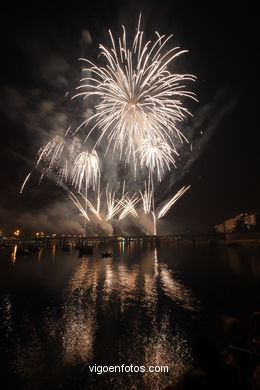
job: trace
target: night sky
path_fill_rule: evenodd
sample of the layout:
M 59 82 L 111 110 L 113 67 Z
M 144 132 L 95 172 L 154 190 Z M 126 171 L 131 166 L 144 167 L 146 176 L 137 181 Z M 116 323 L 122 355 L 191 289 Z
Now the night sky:
M 196 92 L 199 102 L 187 102 L 194 116 L 182 124 L 181 129 L 194 145 L 193 153 L 186 152 L 177 163 L 177 168 L 161 187 L 158 196 L 168 196 L 183 185 L 192 184 L 191 188 L 165 218 L 165 230 L 182 232 L 207 230 L 216 224 L 241 212 L 254 212 L 260 210 L 260 190 L 258 170 L 260 162 L 257 95 L 257 28 L 256 11 L 249 2 L 234 6 L 219 2 L 208 2 L 204 6 L 191 2 L 167 1 L 108 1 L 72 2 L 59 8 L 48 6 L 45 2 L 23 9 L 14 8 L 1 10 L 1 84 L 0 88 L 1 142 L 0 164 L 1 180 L 0 215 L 0 230 L 11 233 L 16 227 L 29 231 L 39 230 L 60 231 L 68 229 L 78 232 L 80 220 L 72 206 L 68 203 L 63 191 L 56 186 L 50 179 L 38 186 L 35 178 L 31 180 L 23 194 L 19 193 L 22 182 L 35 163 L 35 155 L 40 146 L 47 142 L 57 129 L 65 128 L 69 122 L 78 122 L 81 114 L 79 105 L 64 98 L 67 91 L 72 96 L 81 76 L 81 65 L 77 58 L 86 57 L 98 62 L 98 44 L 108 42 L 107 30 L 111 29 L 116 37 L 120 34 L 123 23 L 129 32 L 134 32 L 140 10 L 143 16 L 143 28 L 147 40 L 153 39 L 155 30 L 167 35 L 174 33 L 173 44 L 190 51 L 177 61 L 178 72 L 196 74 L 197 80 L 191 89 Z

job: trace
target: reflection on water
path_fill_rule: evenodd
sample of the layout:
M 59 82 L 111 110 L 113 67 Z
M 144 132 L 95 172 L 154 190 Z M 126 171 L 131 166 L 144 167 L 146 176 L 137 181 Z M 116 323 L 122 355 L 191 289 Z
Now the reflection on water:
M 188 310 L 194 310 L 198 307 L 198 303 L 192 295 L 192 293 L 181 284 L 174 275 L 173 271 L 169 270 L 166 264 L 161 264 L 160 269 L 160 279 L 162 284 L 162 288 L 166 295 L 169 297 L 177 304 Z
M 26 389 L 77 389 L 82 388 L 95 389 L 110 388 L 123 390 L 133 387 L 140 389 L 162 389 L 168 385 L 179 381 L 185 373 L 193 370 L 192 346 L 189 336 L 193 316 L 200 310 L 200 303 L 190 288 L 186 287 L 175 268 L 169 261 L 173 256 L 161 256 L 159 251 L 121 243 L 108 250 L 113 252 L 113 258 L 101 259 L 100 255 L 101 249 L 96 248 L 93 256 L 79 259 L 75 247 L 65 254 L 55 245 L 50 248 L 41 248 L 38 253 L 26 259 L 17 258 L 17 245 L 13 249 L 10 257 L 14 266 L 5 269 L 7 281 L 6 291 L 0 295 L 1 339 L 6 347 L 6 356 L 13 370 L 22 380 Z M 101 377 L 89 373 L 88 364 L 106 365 L 117 364 L 152 366 L 169 366 L 169 373 L 107 374 Z M 252 259 L 246 266 L 238 253 L 228 249 L 225 262 L 236 274 L 247 267 L 253 272 L 257 272 Z
M 115 261 L 90 258 L 79 260 L 79 263 L 69 281 L 64 296 L 64 304 L 62 317 L 64 360 L 65 364 L 90 364 L 103 353 L 95 351 L 95 339 L 97 348 L 100 343 L 97 339 L 97 328 L 99 328 L 99 333 L 104 331 L 111 340 L 107 341 L 103 334 L 102 341 L 104 349 L 102 358 L 106 364 L 113 363 L 117 364 L 160 365 L 169 367 L 169 374 L 150 374 L 146 373 L 136 378 L 132 376 L 126 380 L 126 376 L 117 381 L 118 388 L 125 386 L 131 381 L 136 385 L 156 389 L 178 380 L 185 372 L 191 368 L 191 353 L 186 339 L 180 330 L 172 329 L 169 317 L 158 305 L 158 289 L 162 286 L 162 290 L 177 304 L 188 310 L 195 310 L 195 300 L 180 282 L 174 281 L 173 276 L 166 264 L 159 264 L 155 250 L 145 252 L 140 259 L 140 263 L 133 263 L 133 255 L 126 259 L 119 258 Z M 124 323 L 122 331 L 117 329 L 120 322 Z M 111 350 L 105 350 L 105 343 L 109 344 Z M 116 311 L 116 315 L 110 314 Z
M 42 261 L 41 260 L 43 253 L 43 248 L 40 248 L 38 252 L 38 261 Z
M 30 325 L 29 319 L 27 316 L 25 324 L 23 331 L 27 333 L 27 334 L 16 337 L 14 344 L 12 367 L 15 374 L 20 376 L 25 384 L 31 389 L 37 388 L 37 382 L 43 380 L 43 373 L 46 368 L 46 353 L 44 344 L 43 340 L 39 337 L 38 330 L 34 325 Z
M 15 245 L 14 244 L 13 249 L 11 255 L 11 260 L 14 264 L 16 260 L 17 248 L 19 246 Z
M 62 322 L 64 331 L 63 332 L 64 361 L 66 364 L 80 362 L 88 363 L 93 358 L 93 347 L 95 332 L 95 326 L 97 289 L 98 269 L 97 265 L 90 267 L 88 259 L 83 259 L 76 269 L 67 286 L 64 296 L 64 301 Z
M 52 257 L 55 258 L 56 252 L 56 247 L 55 243 L 52 247 Z
M 184 375 L 184 374 L 192 369 L 192 364 L 191 351 L 187 341 L 184 336 L 179 330 L 175 329 L 174 334 L 171 328 L 169 317 L 166 314 L 159 323 L 153 322 L 152 330 L 150 335 L 145 342 L 143 365 L 147 366 L 151 365 L 156 366 L 168 366 L 170 375 L 166 376 L 164 372 L 153 376 L 149 373 L 144 373 L 144 382 L 148 385 L 148 388 L 155 389 L 162 389 L 172 383 L 177 383 Z
M 9 294 L 5 294 L 7 295 L 3 295 L 0 299 L 0 316 L 1 320 L 0 325 L 1 332 L 4 337 L 8 338 L 8 337 L 12 331 L 12 307 L 11 298 Z

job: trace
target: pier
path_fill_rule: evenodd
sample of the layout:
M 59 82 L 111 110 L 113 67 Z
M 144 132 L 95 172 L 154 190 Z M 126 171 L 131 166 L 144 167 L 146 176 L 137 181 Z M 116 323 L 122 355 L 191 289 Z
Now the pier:
M 68 234 L 56 235 L 47 235 L 37 236 L 29 234 L 20 234 L 18 238 L 11 235 L 7 235 L 0 239 L 0 242 L 19 243 L 21 244 L 31 242 L 33 243 L 46 244 L 54 242 L 58 242 L 62 245 L 67 242 L 74 242 L 78 244 L 87 243 L 105 244 L 113 242 L 122 242 L 127 245 L 131 243 L 143 243 L 160 244 L 161 242 L 176 243 L 187 243 L 191 244 L 202 243 L 211 243 L 226 239 L 225 234 L 189 234 L 167 235 L 138 235 L 126 236 L 122 235 L 102 236 L 89 236 Z

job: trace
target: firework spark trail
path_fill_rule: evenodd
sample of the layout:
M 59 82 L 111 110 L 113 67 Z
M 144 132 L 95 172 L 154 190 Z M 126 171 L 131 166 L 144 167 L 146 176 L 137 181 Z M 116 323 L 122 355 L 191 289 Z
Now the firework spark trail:
M 157 235 L 157 219 L 156 215 L 154 211 L 152 211 L 153 221 L 153 234 L 154 236 Z
M 69 171 L 70 169 L 68 164 L 68 160 L 65 160 L 64 163 L 63 167 L 60 168 L 57 174 L 58 178 L 57 182 L 60 186 L 63 182 L 67 182 L 69 178 Z
M 141 140 L 140 147 L 136 150 L 140 157 L 140 164 L 141 168 L 145 167 L 149 170 L 149 174 L 152 178 L 154 176 L 156 171 L 158 181 L 161 182 L 165 171 L 165 166 L 170 172 L 171 168 L 171 164 L 175 166 L 175 162 L 172 156 L 173 152 L 178 155 L 177 151 L 172 148 L 169 144 L 162 139 L 148 136 L 146 139 Z
M 64 147 L 64 143 L 59 136 L 55 136 L 52 140 L 48 142 L 45 146 L 40 148 L 38 152 L 38 158 L 34 169 L 37 169 L 41 162 L 47 163 L 46 164 L 43 169 L 39 181 L 39 185 L 45 175 L 49 175 L 53 169 L 58 167 Z M 57 183 L 60 184 L 66 176 L 67 168 L 65 165 L 64 167 L 59 169 L 57 175 Z M 26 177 L 22 185 L 20 191 L 21 195 L 24 189 L 24 188 L 31 176 L 32 170 Z
M 78 188 L 79 193 L 81 191 L 81 187 L 85 184 L 85 191 L 92 185 L 94 191 L 99 184 L 100 176 L 99 161 L 98 156 L 95 150 L 93 150 L 92 153 L 85 151 L 80 153 L 75 160 L 72 169 L 72 185 Z
M 81 152 L 76 158 L 73 164 L 71 178 L 72 176 L 72 185 L 78 188 L 78 192 L 81 192 L 81 188 L 84 184 L 85 210 L 86 215 L 87 213 L 88 199 L 88 189 L 92 183 L 92 186 L 94 191 L 98 185 L 98 191 L 99 193 L 100 180 L 100 176 L 99 161 L 98 156 L 95 150 L 91 150 L 93 151 L 90 153 L 86 151 Z M 86 225 L 87 219 L 84 219 L 84 229 L 86 235 Z
M 149 214 L 151 210 L 153 197 L 153 192 L 152 194 L 151 188 L 147 184 L 145 181 L 145 186 L 143 194 L 141 190 L 139 190 L 139 194 L 140 193 L 143 205 L 143 209 L 145 214 Z
M 39 179 L 38 184 L 40 184 L 45 176 L 49 176 L 53 174 L 56 178 L 56 183 L 61 186 L 64 182 L 68 182 L 70 176 L 70 172 L 73 159 L 74 160 L 76 151 L 79 149 L 79 145 L 75 144 L 80 142 L 75 136 L 71 143 L 64 137 L 57 135 L 50 140 L 47 144 L 39 149 L 37 153 L 37 158 L 36 163 L 33 170 L 27 175 L 23 183 L 21 188 L 20 193 L 22 193 L 33 171 L 34 170 L 41 169 L 41 175 Z
M 64 140 L 59 137 L 60 136 L 55 136 L 52 140 L 47 143 L 43 148 L 40 148 L 39 152 L 39 156 L 35 166 L 36 169 L 42 161 L 44 162 L 48 162 L 47 169 L 51 171 L 57 164 L 59 162 L 64 146 Z
M 151 212 L 153 219 L 153 234 L 156 235 L 157 235 L 157 220 L 163 217 L 169 210 L 178 199 L 191 187 L 190 185 L 186 187 L 184 186 L 172 197 L 167 201 L 158 213 L 156 216 L 156 213 L 153 209 Z M 147 207 L 145 204 L 144 207 Z
M 100 192 L 100 183 L 98 187 L 97 198 L 97 205 L 96 210 L 99 215 L 100 212 L 100 205 L 102 192 Z
M 140 142 L 140 147 L 136 150 L 140 155 L 140 162 L 141 168 L 146 167 L 149 173 L 148 178 L 148 185 L 145 181 L 145 189 L 143 194 L 140 190 L 143 205 L 144 213 L 147 214 L 151 211 L 153 218 L 153 226 L 154 236 L 156 233 L 156 219 L 154 195 L 154 177 L 157 176 L 157 180 L 161 183 L 166 167 L 170 172 L 171 166 L 176 164 L 172 156 L 173 152 L 177 154 L 177 152 L 171 148 L 172 147 L 161 139 L 148 137 Z
M 115 215 L 119 213 L 124 206 L 123 202 L 125 197 L 129 194 L 127 193 L 125 193 L 125 180 L 123 183 L 121 198 L 120 199 L 116 199 L 115 197 L 116 191 L 112 191 L 112 189 L 109 190 L 109 184 L 107 184 L 106 190 L 107 210 L 106 221 L 108 221 L 114 217 Z
M 167 201 L 165 205 L 162 207 L 157 216 L 157 219 L 159 219 L 163 217 L 169 210 L 176 201 L 192 186 L 190 185 L 186 187 L 184 186 L 171 198 Z
M 170 172 L 171 164 L 175 166 L 175 162 L 172 156 L 173 152 L 177 154 L 177 152 L 171 148 L 169 144 L 163 141 L 162 139 L 148 137 L 140 142 L 140 147 L 136 150 L 140 155 L 140 164 L 141 168 L 146 167 L 149 173 L 148 178 L 148 186 L 145 181 L 145 190 L 142 196 L 143 203 L 145 215 L 152 209 L 153 212 L 155 212 L 154 205 L 154 179 L 157 175 L 157 180 L 161 183 L 166 167 Z
M 135 209 L 136 204 L 140 201 L 140 197 L 137 196 L 139 195 L 133 194 L 131 198 L 127 196 L 127 193 L 124 198 L 124 199 L 119 202 L 121 205 L 123 209 L 123 210 L 119 216 L 119 221 L 123 219 L 129 214 L 133 215 L 134 217 L 138 217 L 138 215 Z
M 84 208 L 81 204 L 77 197 L 70 191 L 68 195 L 70 199 L 71 199 L 73 203 L 78 209 L 81 213 L 81 214 L 84 218 L 84 220 L 90 221 L 90 220 L 87 213 Z
M 68 183 L 71 177 L 71 170 L 73 166 L 76 157 L 80 152 L 81 148 L 81 144 L 78 138 L 74 137 L 70 143 L 70 139 L 65 138 L 67 135 L 68 137 L 68 132 L 69 128 L 66 133 L 64 136 L 64 151 L 64 156 L 61 156 L 60 160 L 60 164 L 61 166 L 58 171 L 57 174 L 57 184 L 61 186 L 63 182 Z M 65 154 L 65 150 L 66 148 L 66 152 Z
M 101 194 L 99 193 L 98 192 L 97 199 L 97 207 L 94 206 L 92 202 L 88 199 L 81 193 L 78 194 L 83 198 L 85 205 L 87 202 L 87 205 L 90 211 L 100 220 L 102 219 L 100 215 L 100 198 Z
M 108 221 L 116 215 L 119 211 L 121 206 L 116 202 L 115 197 L 115 191 L 109 190 L 109 186 L 107 183 L 106 192 L 107 210 L 106 221 Z
M 20 194 L 22 194 L 23 191 L 26 184 L 30 177 L 32 173 L 31 171 L 26 177 L 22 185 L 20 190 Z
M 86 59 L 82 59 L 89 65 L 84 71 L 91 77 L 84 77 L 78 89 L 83 91 L 78 93 L 73 97 L 82 96 L 86 99 L 91 96 L 96 96 L 100 98 L 100 102 L 96 106 L 96 112 L 83 122 L 76 131 L 83 126 L 87 126 L 90 122 L 95 121 L 86 138 L 98 128 L 102 131 L 95 143 L 97 147 L 106 134 L 108 144 L 107 148 L 112 146 L 113 154 L 127 162 L 132 158 L 135 164 L 135 154 L 139 141 L 148 137 L 158 138 L 171 145 L 174 150 L 174 138 L 181 142 L 186 139 L 177 127 L 177 122 L 181 122 L 189 112 L 182 104 L 180 98 L 187 97 L 196 100 L 194 93 L 186 90 L 183 81 L 194 80 L 195 76 L 188 74 L 171 74 L 168 68 L 169 63 L 186 51 L 175 47 L 163 54 L 163 48 L 172 36 L 167 37 L 157 34 L 157 39 L 153 45 L 149 42 L 143 45 L 143 33 L 140 29 L 140 18 L 139 20 L 137 32 L 133 42 L 129 49 L 127 44 L 125 28 L 123 26 L 123 36 L 116 42 L 109 30 L 112 48 L 108 49 L 100 44 L 100 50 L 106 61 L 106 66 L 100 67 Z

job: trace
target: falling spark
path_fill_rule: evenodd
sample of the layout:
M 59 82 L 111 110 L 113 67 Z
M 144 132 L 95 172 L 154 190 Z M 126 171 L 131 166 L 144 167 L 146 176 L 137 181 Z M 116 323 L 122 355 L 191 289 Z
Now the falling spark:
M 98 156 L 95 150 L 92 150 L 92 154 L 86 151 L 80 153 L 76 158 L 73 165 L 72 170 L 72 185 L 78 188 L 78 192 L 81 192 L 81 188 L 84 184 L 85 209 L 85 213 L 87 214 L 88 198 L 88 188 L 92 185 L 94 191 L 97 186 L 99 192 L 100 178 L 99 161 Z M 87 220 L 86 217 L 84 221 L 85 232 L 86 234 L 86 224 Z
M 60 160 L 61 155 L 64 147 L 64 142 L 59 136 L 55 136 L 52 140 L 47 143 L 44 147 L 39 150 L 39 156 L 35 167 L 37 168 L 42 161 L 46 162 L 47 160 L 48 164 L 47 167 L 47 171 L 51 171 L 58 163 Z
M 69 181 L 71 167 L 75 157 L 75 154 L 78 150 L 80 148 L 79 141 L 76 136 L 71 142 L 63 137 L 57 135 L 49 141 L 46 145 L 42 147 L 38 150 L 36 163 L 33 170 L 40 170 L 41 174 L 37 184 L 40 184 L 45 176 L 50 177 L 56 177 L 56 182 L 60 187 L 65 182 Z M 22 193 L 33 171 L 31 171 L 26 177 L 21 188 L 20 193 Z M 70 128 L 65 132 L 67 133 Z
M 94 191 L 97 186 L 99 182 L 100 177 L 99 162 L 98 156 L 95 150 L 93 150 L 92 153 L 85 152 L 81 152 L 77 157 L 74 163 L 72 170 L 72 185 L 78 188 L 79 193 L 83 184 L 84 182 L 86 191 L 92 183 Z

